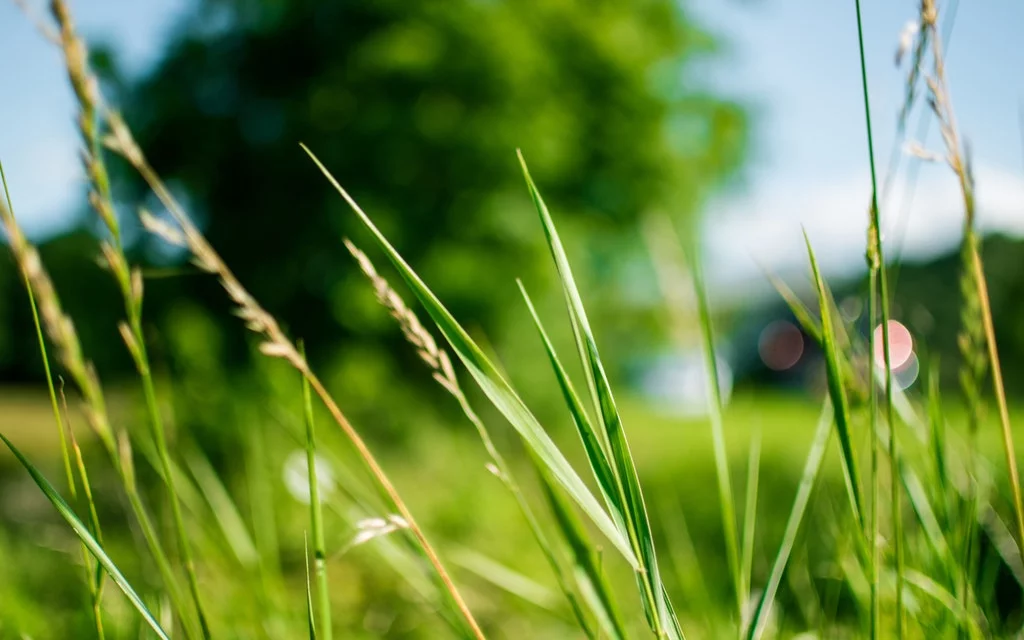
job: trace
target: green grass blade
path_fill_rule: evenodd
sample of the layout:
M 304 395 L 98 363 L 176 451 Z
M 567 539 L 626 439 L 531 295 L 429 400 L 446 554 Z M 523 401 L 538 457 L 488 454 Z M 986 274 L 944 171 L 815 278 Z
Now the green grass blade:
M 169 640 L 169 636 L 162 628 L 135 590 L 89 531 L 87 526 L 79 519 L 59 494 L 40 472 L 13 444 L 6 436 L 0 433 L 0 438 L 30 475 L 34 481 L 57 511 L 71 527 L 76 535 L 103 567 L 116 585 L 120 588 L 145 621 L 161 640 Z
M 553 613 L 560 612 L 557 605 L 558 597 L 556 592 L 514 569 L 472 549 L 462 549 L 451 552 L 451 561 L 498 588 L 535 606 Z
M 818 343 L 822 342 L 821 328 L 820 324 L 814 317 L 809 308 L 783 280 L 774 274 L 766 271 L 766 277 L 784 300 L 798 322 L 809 335 Z
M 914 471 L 901 456 L 899 464 L 901 478 L 908 495 L 910 503 L 915 513 L 929 543 L 939 560 L 943 563 L 949 577 L 957 575 L 958 570 L 942 529 L 929 501 L 923 484 Z
M 707 402 L 711 427 L 722 524 L 725 537 L 728 564 L 731 574 L 736 604 L 737 619 L 741 621 L 746 593 L 742 576 L 734 497 L 732 490 L 725 440 L 722 412 L 722 402 L 712 322 L 708 300 L 699 257 L 695 250 L 691 256 L 691 271 L 697 302 L 703 349 L 706 385 L 709 395 Z
M 616 501 L 618 492 L 617 479 L 600 443 L 600 437 L 596 432 L 556 352 L 529 296 L 522 282 L 518 281 L 520 290 L 539 334 L 580 437 L 587 457 L 606 503 L 616 524 L 624 531 L 626 526 L 622 513 Z
M 761 434 L 758 430 L 751 441 L 750 446 L 743 526 L 743 533 L 741 555 L 741 564 L 743 592 L 743 599 L 749 599 L 754 549 L 756 522 L 761 443 Z
M 764 632 L 777 592 L 790 557 L 813 489 L 819 474 L 831 431 L 832 421 L 829 415 L 831 411 L 827 400 L 822 410 L 811 447 L 807 457 L 799 486 L 786 526 L 780 548 L 772 566 L 767 583 L 756 608 L 746 632 L 746 640 L 758 640 Z
M 72 463 L 64 426 L 59 406 L 42 326 L 34 293 L 31 284 L 26 276 L 22 273 L 23 283 L 26 289 L 43 366 L 53 413 L 58 429 L 60 448 L 66 478 L 72 499 L 76 498 L 76 486 L 72 469 Z M 0 179 L 10 215 L 14 216 L 14 208 L 2 162 L 0 162 Z
M 944 500 L 948 494 L 950 485 L 946 462 L 946 443 L 945 422 L 940 401 L 938 366 L 938 362 L 933 362 L 929 367 L 927 377 L 927 412 L 929 427 L 929 447 L 934 467 L 934 472 L 938 487 Z
M 907 570 L 904 574 L 905 583 L 912 585 L 948 610 L 961 625 L 965 625 L 972 631 L 968 637 L 977 637 L 982 636 L 977 628 L 977 623 L 968 613 L 965 607 L 957 598 L 941 585 L 925 574 L 914 570 Z
M 246 523 L 235 502 L 207 459 L 202 452 L 196 449 L 187 452 L 183 455 L 184 461 L 195 482 L 199 492 L 207 503 L 225 540 L 241 566 L 251 570 L 258 570 L 259 555 L 254 541 Z M 185 477 L 175 483 L 180 493 L 183 486 L 190 486 Z M 182 497 L 185 504 L 196 508 L 196 504 Z M 172 473 L 176 472 L 172 466 Z
M 73 501 L 78 499 L 77 488 L 72 469 L 71 452 L 69 447 L 67 434 L 74 438 L 70 428 L 65 429 L 65 423 L 58 403 L 56 390 L 43 328 L 33 288 L 24 272 L 22 276 L 28 299 L 39 348 L 52 409 L 58 432 L 61 455 L 70 496 Z M 103 573 L 98 562 L 93 571 L 89 570 L 89 550 L 82 544 L 83 559 L 86 565 L 86 577 L 92 604 L 94 621 L 98 639 L 103 640 L 105 636 L 100 608 L 101 604 Z M 74 451 L 77 455 L 76 466 L 84 486 L 84 496 L 90 512 L 90 525 L 95 536 L 102 544 L 102 537 L 95 504 L 82 458 L 76 446 Z M 0 180 L 10 216 L 16 215 L 2 162 L 0 162 Z
M 312 592 L 309 558 L 308 539 L 304 538 L 304 556 L 305 578 L 306 609 L 309 640 L 316 640 L 317 637 L 316 630 L 314 608 Z
M 369 218 L 307 147 L 302 147 L 332 185 L 346 201 L 364 224 L 426 309 L 440 331 L 486 396 L 518 432 L 526 444 L 531 448 L 560 484 L 634 569 L 640 569 L 640 561 L 629 543 L 533 415 L 494 365 L 433 293 L 391 245 Z
M 805 239 L 813 277 L 819 300 L 822 326 L 823 348 L 825 358 L 829 392 L 832 399 L 835 425 L 841 448 L 845 480 L 853 513 L 860 526 L 864 531 L 864 520 L 857 463 L 852 439 L 849 407 L 836 343 L 832 311 L 826 289 L 809 239 L 805 233 Z
M 301 376 L 302 392 L 306 430 L 305 440 L 309 491 L 310 497 L 310 520 L 313 537 L 314 555 L 314 574 L 316 582 L 317 602 L 321 633 L 325 640 L 331 640 L 333 636 L 332 630 L 330 596 L 326 562 L 326 556 L 320 488 L 317 476 L 315 426 L 309 382 L 305 376 Z M 305 359 L 305 348 L 300 342 L 299 349 Z
M 644 569 L 637 576 L 648 621 L 656 633 L 662 633 L 669 616 L 668 604 L 664 597 L 651 527 L 637 473 L 614 397 L 567 257 L 551 216 L 529 172 L 521 151 L 518 156 L 529 191 L 541 220 L 545 235 L 560 278 L 584 370 L 589 372 L 588 382 L 592 387 L 595 402 L 604 425 L 604 433 L 609 447 L 607 451 L 617 484 L 619 510 L 624 513 L 629 538 L 635 553 L 641 560 Z
M 542 491 L 554 516 L 563 538 L 567 543 L 572 553 L 574 561 L 574 571 L 583 598 L 594 613 L 604 634 L 613 640 L 624 640 L 628 637 L 614 598 L 614 592 L 600 567 L 591 541 L 585 529 L 546 470 L 534 456 L 530 456 L 539 477 Z

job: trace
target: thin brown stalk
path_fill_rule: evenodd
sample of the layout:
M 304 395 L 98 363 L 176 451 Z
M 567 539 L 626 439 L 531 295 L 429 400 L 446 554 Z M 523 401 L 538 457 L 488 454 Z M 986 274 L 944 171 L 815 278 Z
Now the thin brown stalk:
M 127 160 L 146 182 L 177 224 L 177 228 L 143 211 L 141 216 L 144 226 L 167 241 L 185 247 L 191 252 L 195 266 L 218 277 L 222 286 L 236 306 L 236 314 L 244 320 L 247 328 L 265 339 L 259 348 L 264 355 L 283 359 L 302 374 L 327 408 L 332 417 L 356 449 L 363 462 L 391 500 L 428 558 L 475 636 L 483 640 L 484 635 L 470 610 L 428 539 L 402 498 L 362 438 L 344 415 L 334 400 L 272 315 L 265 311 L 241 284 L 216 252 L 190 220 L 166 186 L 149 164 L 123 119 L 110 111 L 107 119 L 112 131 L 107 145 Z
M 923 27 L 930 32 L 935 75 L 926 79 L 931 95 L 931 106 L 937 118 L 947 152 L 947 161 L 958 179 L 965 207 L 964 236 L 964 268 L 973 285 L 972 295 L 976 297 L 978 317 L 967 320 L 981 321 L 994 390 L 999 411 L 1002 437 L 1014 504 L 1018 543 L 1024 545 L 1024 507 L 1011 427 L 983 264 L 975 231 L 975 215 L 976 207 L 973 178 L 956 123 L 947 82 L 941 38 L 936 27 L 938 12 L 934 0 L 921 0 L 921 19 Z

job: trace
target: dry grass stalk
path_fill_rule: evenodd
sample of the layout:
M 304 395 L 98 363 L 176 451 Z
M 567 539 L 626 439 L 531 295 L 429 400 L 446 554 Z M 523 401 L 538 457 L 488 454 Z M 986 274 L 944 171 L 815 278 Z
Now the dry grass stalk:
M 0 219 L 7 237 L 14 259 L 37 299 L 42 323 L 55 349 L 57 359 L 80 391 L 85 401 L 85 413 L 89 424 L 108 450 L 115 450 L 114 436 L 107 414 L 105 400 L 95 368 L 85 357 L 73 321 L 64 311 L 51 279 L 43 266 L 37 249 L 27 240 L 14 217 L 4 203 L 0 202 Z
M 272 315 L 265 311 L 241 284 L 216 252 L 190 220 L 166 186 L 149 164 L 123 119 L 113 112 L 108 112 L 107 120 L 112 130 L 106 145 L 127 160 L 142 177 L 179 226 L 178 230 L 145 212 L 141 212 L 142 221 L 147 230 L 189 250 L 197 267 L 217 277 L 236 307 L 235 313 L 244 320 L 246 328 L 264 338 L 259 348 L 264 355 L 283 359 L 302 374 L 327 408 L 332 417 L 353 445 L 374 477 L 392 501 L 441 579 L 476 638 L 484 639 L 483 633 L 440 559 L 398 492 L 362 438 L 344 415 L 334 400 Z
M 89 179 L 88 201 L 112 236 L 112 242 L 102 241 L 101 246 L 103 255 L 121 290 L 128 321 L 119 324 L 120 333 L 135 363 L 140 376 L 154 442 L 158 453 L 160 471 L 167 489 L 178 545 L 188 581 L 189 588 L 203 637 L 209 639 L 210 633 L 199 590 L 197 574 L 190 541 L 186 530 L 172 471 L 165 430 L 159 407 L 142 325 L 142 305 L 143 291 L 141 271 L 131 269 L 122 243 L 120 226 L 116 216 L 101 141 L 101 115 L 103 111 L 98 79 L 89 67 L 86 45 L 77 33 L 64 0 L 51 0 L 50 8 L 60 30 L 60 45 L 69 79 L 79 104 L 79 129 L 85 148 L 82 157 L 83 166 Z
M 98 376 L 92 363 L 85 358 L 73 321 L 63 310 L 55 288 L 39 257 L 38 251 L 25 237 L 13 215 L 4 204 L 0 201 L 0 221 L 7 236 L 14 259 L 36 296 L 43 325 L 54 347 L 57 359 L 81 393 L 87 423 L 100 440 L 118 475 L 154 560 L 157 564 L 169 594 L 179 612 L 183 610 L 180 591 L 157 535 L 156 529 L 139 493 L 135 477 L 131 449 L 124 432 L 115 433 L 111 426 L 103 392 Z M 195 637 L 184 618 L 187 638 Z
M 415 347 L 419 356 L 433 372 L 434 379 L 456 398 L 461 400 L 463 395 L 449 356 L 445 350 L 439 348 L 436 341 L 421 323 L 413 311 L 406 305 L 404 301 L 391 287 L 385 278 L 379 275 L 369 258 L 349 240 L 345 238 L 344 243 L 373 287 L 378 301 L 388 310 L 398 323 L 407 341 Z
M 958 178 L 965 209 L 963 248 L 963 262 L 964 274 L 961 285 L 964 295 L 964 327 L 960 342 L 964 353 L 970 379 L 965 379 L 965 387 L 979 386 L 985 367 L 985 355 L 991 368 L 993 386 L 999 413 L 1004 447 L 1015 511 L 1018 545 L 1024 544 L 1024 507 L 1012 433 L 982 259 L 975 227 L 976 204 L 972 171 L 957 128 L 946 76 L 941 37 L 937 28 L 938 11 L 935 0 L 922 0 L 920 16 L 923 31 L 930 34 L 934 68 L 933 73 L 925 78 L 929 91 L 929 103 L 937 118 L 947 154 L 946 160 Z M 979 402 L 976 394 L 973 401 Z

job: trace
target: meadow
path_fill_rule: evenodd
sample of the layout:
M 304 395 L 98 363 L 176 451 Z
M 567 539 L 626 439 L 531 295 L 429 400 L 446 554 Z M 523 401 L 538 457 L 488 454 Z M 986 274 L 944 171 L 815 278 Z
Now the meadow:
M 906 393 L 894 382 L 890 277 L 881 225 L 882 172 L 874 166 L 871 120 L 865 119 L 873 191 L 865 194 L 864 236 L 869 264 L 865 335 L 840 312 L 807 241 L 811 296 L 804 300 L 776 282 L 794 317 L 821 348 L 823 385 L 820 396 L 741 386 L 725 404 L 715 357 L 718 337 L 698 243 L 672 229 L 660 237 L 675 249 L 653 256 L 666 277 L 666 307 L 679 303 L 671 287 L 686 286 L 694 306 L 672 309 L 701 337 L 707 410 L 694 419 L 665 415 L 637 394 L 619 393 L 562 238 L 558 211 L 550 211 L 522 153 L 523 196 L 536 208 L 535 233 L 544 238 L 567 316 L 548 315 L 520 281 L 518 305 L 537 336 L 526 373 L 505 370 L 479 329 L 461 323 L 380 230 L 391 226 L 362 208 L 319 158 L 315 139 L 302 146 L 310 165 L 362 225 L 362 234 L 337 243 L 364 277 L 367 295 L 398 325 L 416 364 L 402 375 L 434 379 L 436 410 L 406 411 L 401 442 L 388 442 L 364 411 L 351 420 L 343 400 L 359 382 L 321 378 L 307 355 L 319 347 L 293 335 L 248 291 L 148 160 L 125 119 L 108 105 L 65 2 L 51 1 L 54 34 L 76 97 L 90 204 L 103 231 L 96 253 L 122 298 L 121 339 L 138 375 L 107 385 L 88 354 L 39 253 L 18 226 L 16 191 L 5 183 L 0 219 L 33 316 L 48 388 L 0 396 L 0 437 L 12 455 L 1 460 L 0 637 L 315 638 L 729 638 L 972 638 L 1017 636 L 1024 620 L 1024 509 L 1017 469 L 1022 415 L 1005 393 L 975 214 L 973 177 L 949 97 L 937 7 L 926 0 L 904 54 L 912 59 L 906 102 L 925 101 L 942 135 L 938 157 L 961 187 L 964 220 L 958 300 L 960 313 L 958 387 L 941 387 L 935 367 L 922 366 L 921 383 Z M 115 159 L 142 177 L 159 207 L 137 212 L 143 230 L 180 250 L 203 277 L 216 282 L 249 338 L 256 365 L 242 376 L 226 372 L 203 344 L 201 324 L 182 331 L 195 366 L 169 373 L 161 367 L 145 323 L 146 272 L 127 251 L 108 164 Z M 189 432 L 184 417 L 196 411 L 218 416 L 223 428 L 212 436 Z M 523 389 L 547 386 L 556 402 L 538 403 Z M 863 76 L 865 114 L 871 102 Z

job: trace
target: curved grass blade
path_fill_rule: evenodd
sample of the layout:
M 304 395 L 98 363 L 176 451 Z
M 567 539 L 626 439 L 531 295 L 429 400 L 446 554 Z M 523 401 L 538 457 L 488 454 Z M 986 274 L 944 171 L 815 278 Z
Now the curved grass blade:
M 550 475 L 532 454 L 530 458 L 534 465 L 541 482 L 541 488 L 564 538 L 568 544 L 573 555 L 574 563 L 574 571 L 582 596 L 594 613 L 603 632 L 612 640 L 625 640 L 628 636 L 614 600 L 614 593 L 600 568 L 594 552 L 594 548 L 584 527 L 551 479 Z
M 135 590 L 86 527 L 59 494 L 40 472 L 14 445 L 6 436 L 0 433 L 0 438 L 30 475 L 34 481 L 58 512 L 71 527 L 76 535 L 103 567 L 114 582 L 126 596 L 147 623 L 161 640 L 169 640 L 169 636 L 162 628 Z
M 819 302 L 822 327 L 823 349 L 825 356 L 829 393 L 832 399 L 835 424 L 841 447 L 844 475 L 853 514 L 864 531 L 864 520 L 857 463 L 851 435 L 850 415 L 845 386 L 839 358 L 831 307 L 829 303 L 829 297 L 808 237 L 805 232 L 804 236 Z
M 645 612 L 652 630 L 659 634 L 665 633 L 670 616 L 668 604 L 664 596 L 651 528 L 638 476 L 615 400 L 567 257 L 551 216 L 531 177 L 521 152 L 517 152 L 528 188 L 541 220 L 545 235 L 560 278 L 582 365 L 588 376 L 594 401 L 603 422 L 609 460 L 616 481 L 618 508 L 625 515 L 626 532 L 635 553 L 641 560 L 644 571 L 638 571 L 637 576 Z
M 745 634 L 747 640 L 758 640 L 764 632 L 778 588 L 792 552 L 810 497 L 818 476 L 831 432 L 830 404 L 827 399 L 823 407 L 794 502 L 788 519 L 779 551 L 773 563 L 768 580 Z
M 511 386 L 468 334 L 377 228 L 365 213 L 310 150 L 302 144 L 304 150 L 331 184 L 346 201 L 369 231 L 423 305 L 440 331 L 486 396 L 505 417 L 568 493 L 636 571 L 641 567 L 637 554 L 551 439 Z
M 625 532 L 626 525 L 617 502 L 617 477 L 608 460 L 602 447 L 600 435 L 596 431 L 555 351 L 546 331 L 526 290 L 521 281 L 517 281 L 521 292 L 541 339 L 575 425 L 580 435 L 587 457 L 606 503 L 617 526 Z

